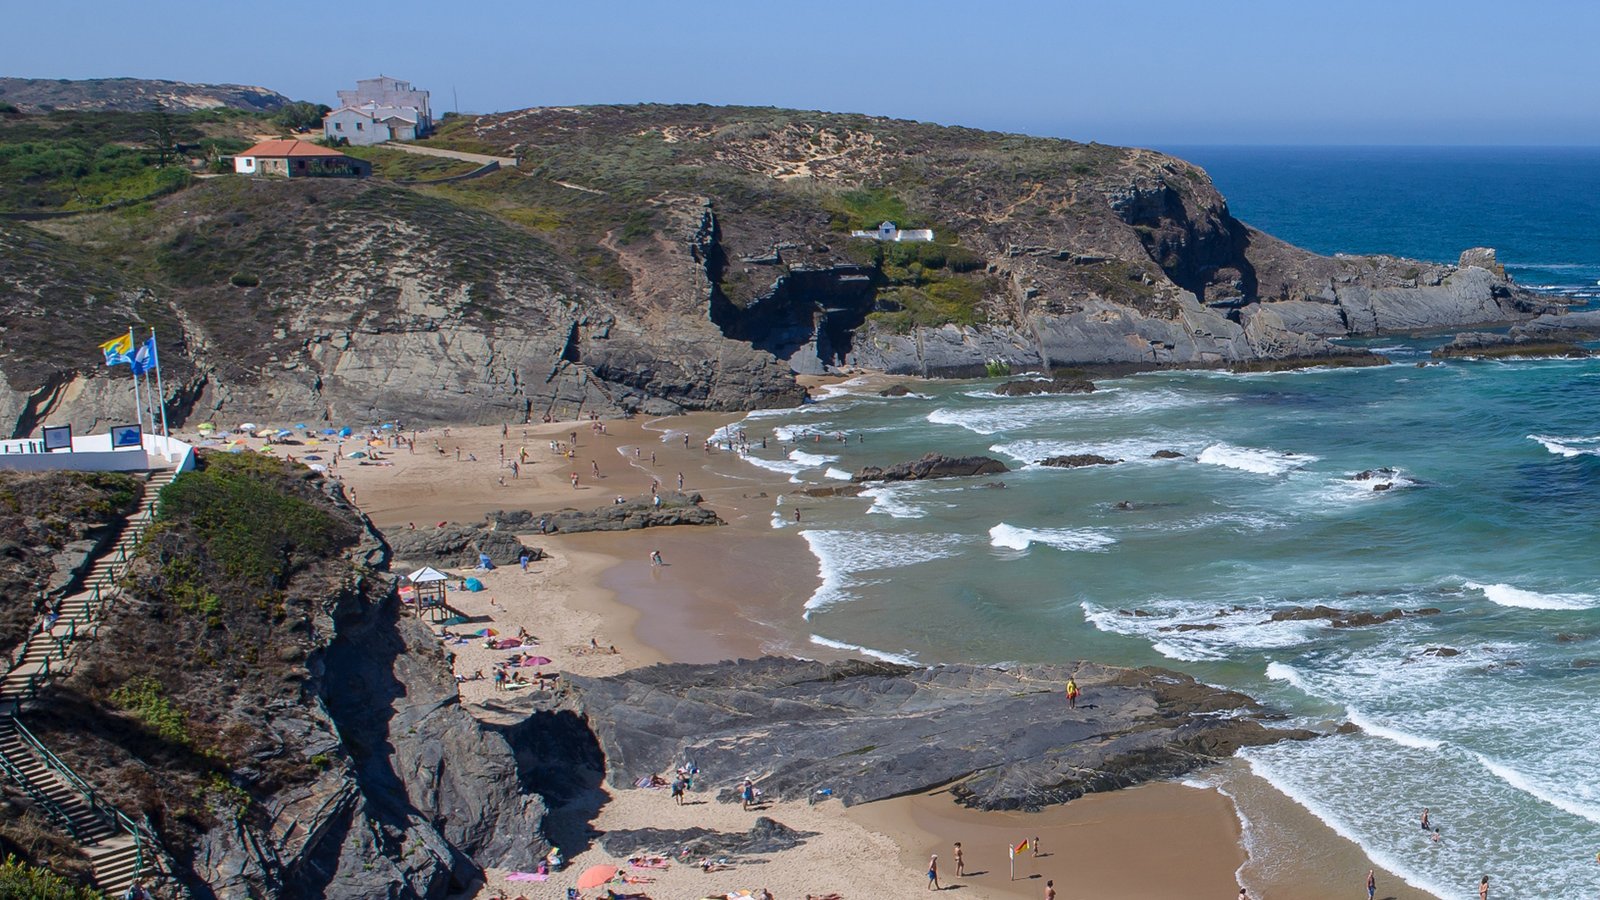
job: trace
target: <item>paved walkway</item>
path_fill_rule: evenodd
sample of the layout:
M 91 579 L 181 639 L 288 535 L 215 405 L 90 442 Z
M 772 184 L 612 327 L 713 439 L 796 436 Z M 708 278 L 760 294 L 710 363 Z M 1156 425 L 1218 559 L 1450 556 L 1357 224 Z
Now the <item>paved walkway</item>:
M 516 168 L 516 160 L 511 158 L 449 150 L 398 142 L 388 142 L 378 145 L 386 148 L 421 155 L 450 158 L 486 165 L 492 162 L 498 163 L 503 167 Z

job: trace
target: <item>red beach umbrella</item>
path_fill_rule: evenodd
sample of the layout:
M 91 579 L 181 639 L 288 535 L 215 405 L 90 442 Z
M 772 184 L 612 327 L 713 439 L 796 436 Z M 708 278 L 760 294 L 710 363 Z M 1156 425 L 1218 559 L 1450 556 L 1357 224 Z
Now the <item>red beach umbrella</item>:
M 606 884 L 613 879 L 618 871 L 617 866 L 597 865 L 589 868 L 580 875 L 577 881 L 578 890 L 586 890 Z

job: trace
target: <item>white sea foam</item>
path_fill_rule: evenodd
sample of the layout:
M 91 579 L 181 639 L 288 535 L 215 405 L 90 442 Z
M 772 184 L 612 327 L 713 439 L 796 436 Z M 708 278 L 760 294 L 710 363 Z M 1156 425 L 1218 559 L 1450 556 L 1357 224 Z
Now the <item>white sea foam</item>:
M 1197 457 L 1200 463 L 1235 469 L 1263 475 L 1279 476 L 1316 461 L 1320 458 L 1307 454 L 1298 454 L 1268 449 L 1245 448 L 1217 442 L 1205 448 Z
M 1276 762 L 1267 759 L 1253 748 L 1245 748 L 1236 754 L 1246 761 L 1253 774 L 1271 784 L 1274 788 L 1327 825 L 1340 836 L 1362 848 L 1370 859 L 1380 867 L 1399 876 L 1402 880 L 1437 897 L 1455 896 L 1458 892 L 1449 890 L 1424 877 L 1405 864 L 1405 860 L 1370 842 L 1363 842 L 1361 838 L 1343 819 L 1300 788 L 1297 782 L 1283 771 Z M 1338 747 L 1325 752 L 1338 753 L 1348 748 Z
M 825 470 L 824 475 L 829 479 L 849 481 L 853 478 L 852 473 L 830 466 Z
M 816 610 L 856 598 L 853 589 L 872 581 L 859 579 L 860 574 L 914 565 L 953 555 L 963 540 L 961 536 L 936 534 L 911 535 L 839 530 L 808 529 L 801 532 L 818 563 L 821 583 L 805 605 L 807 619 Z
M 1271 661 L 1266 668 L 1265 675 L 1272 680 L 1285 681 L 1308 695 L 1316 696 L 1314 692 L 1308 687 L 1300 672 L 1290 665 L 1276 661 Z
M 1422 750 L 1437 750 L 1442 745 L 1441 741 L 1416 735 L 1379 723 L 1363 712 L 1353 707 L 1346 706 L 1346 717 L 1354 724 L 1370 735 L 1388 740 L 1406 747 Z
M 1051 456 L 1078 454 L 1093 454 L 1130 463 L 1168 463 L 1172 460 L 1152 458 L 1155 452 L 1166 449 L 1176 449 L 1184 443 L 1173 437 L 1159 438 L 1132 438 L 1123 440 L 1099 442 L 1079 442 L 1039 439 L 1014 441 L 990 446 L 989 451 L 1003 454 L 1026 464 L 1035 464 Z M 1184 447 L 1180 451 L 1192 456 L 1192 448 Z
M 1229 397 L 1191 394 L 1169 389 L 1133 390 L 1110 388 L 1090 394 L 1070 395 L 1048 395 L 1023 399 L 1009 398 L 1003 401 L 991 400 L 975 407 L 956 409 L 941 407 L 930 412 L 926 418 L 929 423 L 958 426 L 983 436 L 1046 424 L 1138 416 L 1156 411 L 1231 401 Z M 984 392 L 972 392 L 969 396 L 991 399 Z
M 1600 455 L 1600 436 L 1586 437 L 1571 437 L 1530 434 L 1526 438 L 1540 443 L 1549 453 L 1569 458 L 1585 455 Z
M 1020 528 L 1003 522 L 992 527 L 989 531 L 991 546 L 1025 552 L 1033 543 L 1041 543 L 1060 550 L 1092 552 L 1103 551 L 1115 543 L 1116 539 L 1102 532 L 1086 529 L 1045 528 L 1041 529 Z
M 907 654 L 898 654 L 834 640 L 814 634 L 810 634 L 810 643 L 837 650 L 857 653 L 887 662 L 905 665 L 917 665 L 915 658 Z
M 1478 753 L 1473 753 L 1483 767 L 1510 786 L 1561 810 L 1600 825 L 1600 807 L 1575 800 L 1545 786 L 1535 780 L 1511 767 Z
M 1507 584 L 1482 584 L 1470 581 L 1465 583 L 1465 587 L 1482 592 L 1486 599 L 1500 606 L 1543 610 L 1577 610 L 1593 608 L 1600 603 L 1600 597 L 1591 594 L 1575 593 L 1541 593 L 1523 589 Z
M 910 502 L 906 498 L 917 491 L 913 486 L 886 486 L 863 490 L 859 496 L 871 499 L 873 504 L 868 510 L 868 514 L 884 514 L 896 518 L 923 518 L 927 512 L 921 507 Z
M 836 461 L 839 457 L 835 455 L 809 453 L 796 448 L 787 455 L 789 459 L 808 468 L 820 467 L 830 462 Z

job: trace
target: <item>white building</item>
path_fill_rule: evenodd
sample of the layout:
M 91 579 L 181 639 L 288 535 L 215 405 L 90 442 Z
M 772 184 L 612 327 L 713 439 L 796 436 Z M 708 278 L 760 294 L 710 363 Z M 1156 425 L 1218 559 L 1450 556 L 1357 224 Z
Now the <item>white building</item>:
M 900 230 L 895 223 L 888 221 L 883 221 L 876 231 L 867 231 L 859 230 L 850 232 L 852 238 L 864 238 L 890 242 L 930 242 L 934 240 L 934 232 L 930 229 L 914 229 Z
M 415 89 L 409 82 L 381 75 L 375 78 L 358 80 L 356 90 L 338 90 L 340 106 L 324 118 L 324 136 L 331 141 L 343 140 L 353 145 L 369 145 L 391 140 L 408 142 L 425 136 L 433 129 L 428 91 Z
M 365 104 L 360 106 L 348 106 L 329 112 L 324 119 L 324 135 L 331 144 L 341 140 L 357 146 L 377 144 L 389 141 L 412 141 L 423 135 L 419 127 L 420 111 L 411 107 L 398 107 Z

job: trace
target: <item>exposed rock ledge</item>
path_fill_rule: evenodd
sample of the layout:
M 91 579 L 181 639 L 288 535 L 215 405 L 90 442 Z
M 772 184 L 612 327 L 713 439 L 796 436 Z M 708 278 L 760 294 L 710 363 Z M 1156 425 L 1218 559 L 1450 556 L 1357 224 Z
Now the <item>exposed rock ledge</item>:
M 1010 471 L 1003 462 L 987 456 L 949 457 L 935 453 L 929 453 L 917 460 L 898 464 L 886 468 L 874 466 L 864 467 L 852 477 L 853 482 L 924 480 L 940 478 L 998 474 Z
M 1057 376 L 1047 380 L 1041 379 L 1027 379 L 1002 383 L 994 389 L 994 393 L 1004 396 L 1027 396 L 1041 394 L 1061 394 L 1092 393 L 1097 389 L 1091 380 L 1081 378 Z
M 687 494 L 662 494 L 662 504 L 658 507 L 649 501 L 637 500 L 600 507 L 585 511 L 570 508 L 544 513 L 534 513 L 528 510 L 490 512 L 486 520 L 496 529 L 517 532 L 540 532 L 543 521 L 543 533 L 572 533 L 596 531 L 618 531 L 676 525 L 720 525 L 724 523 L 714 511 L 701 507 L 702 497 L 697 493 Z
M 749 775 L 767 796 L 797 800 L 825 787 L 848 806 L 949 785 L 958 802 L 980 809 L 1037 809 L 1094 792 L 1182 774 L 1241 747 L 1312 737 L 1309 731 L 1266 727 L 1267 711 L 1244 695 L 1204 685 L 1185 675 L 1156 668 L 1128 669 L 1097 665 L 996 667 L 950 665 L 922 668 L 871 662 L 830 663 L 771 657 L 703 665 L 657 665 L 606 678 L 572 677 L 572 695 L 600 742 L 613 786 L 625 787 L 642 775 L 670 771 L 686 759 L 695 761 L 725 803 L 734 800 L 734 781 Z M 1062 687 L 1073 674 L 1084 692 L 1077 711 L 1067 709 Z

